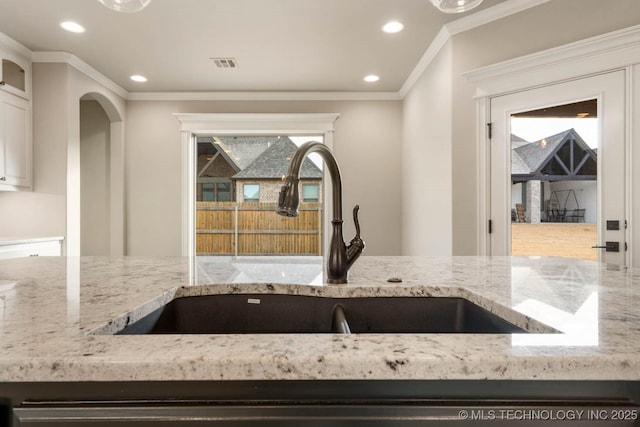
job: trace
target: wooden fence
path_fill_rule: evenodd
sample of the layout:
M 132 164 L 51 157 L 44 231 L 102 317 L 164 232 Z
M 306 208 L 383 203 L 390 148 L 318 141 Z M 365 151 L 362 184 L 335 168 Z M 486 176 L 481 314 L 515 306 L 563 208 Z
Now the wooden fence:
M 276 203 L 196 202 L 196 255 L 317 255 L 322 253 L 322 205 L 318 203 L 301 203 L 299 210 L 300 214 L 297 218 L 288 218 L 276 214 Z

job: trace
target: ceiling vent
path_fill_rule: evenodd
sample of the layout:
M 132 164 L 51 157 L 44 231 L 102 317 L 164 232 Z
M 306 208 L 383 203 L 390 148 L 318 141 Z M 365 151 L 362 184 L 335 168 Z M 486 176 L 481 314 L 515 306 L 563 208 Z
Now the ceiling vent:
M 238 68 L 238 66 L 237 61 L 233 58 L 211 58 L 214 62 L 218 68 Z

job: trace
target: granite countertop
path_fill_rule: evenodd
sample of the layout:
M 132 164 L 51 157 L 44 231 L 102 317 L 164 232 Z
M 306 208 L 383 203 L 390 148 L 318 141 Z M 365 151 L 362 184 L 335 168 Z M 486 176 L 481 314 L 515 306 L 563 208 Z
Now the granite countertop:
M 361 257 L 352 268 L 349 285 L 324 285 L 320 257 L 270 258 L 200 258 L 196 261 L 184 258 L 35 257 L 0 261 L 0 282 L 12 284 L 0 289 L 0 382 L 45 381 L 243 380 L 346 379 L 475 379 L 640 380 L 640 276 L 636 273 L 592 262 L 560 258 L 512 257 Z M 516 323 L 523 322 L 538 334 L 360 334 L 166 335 L 107 335 L 177 296 L 218 293 L 277 293 L 340 297 L 363 296 L 462 296 Z M 401 277 L 402 283 L 387 283 L 390 277 Z

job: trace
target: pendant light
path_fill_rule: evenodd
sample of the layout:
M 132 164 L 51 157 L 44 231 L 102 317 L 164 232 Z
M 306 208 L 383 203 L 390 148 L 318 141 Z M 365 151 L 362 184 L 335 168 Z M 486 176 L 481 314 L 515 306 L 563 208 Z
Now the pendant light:
M 140 11 L 146 7 L 147 5 L 151 3 L 151 0 L 97 0 L 102 4 L 110 9 L 118 12 L 129 13 L 135 13 Z
M 472 9 L 479 5 L 483 0 L 431 0 L 432 4 L 441 11 L 447 13 L 459 13 L 467 11 Z

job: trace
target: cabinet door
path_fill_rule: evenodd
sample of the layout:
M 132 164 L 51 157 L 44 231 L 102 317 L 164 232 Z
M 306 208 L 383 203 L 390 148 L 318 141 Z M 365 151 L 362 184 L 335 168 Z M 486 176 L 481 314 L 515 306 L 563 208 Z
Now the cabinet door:
M 0 90 L 15 95 L 28 100 L 31 98 L 31 65 L 30 61 L 18 53 L 2 47 L 2 37 L 0 37 Z
M 31 145 L 30 122 L 30 103 L 13 95 L 0 93 L 0 186 L 12 186 L 29 188 L 31 184 Z

